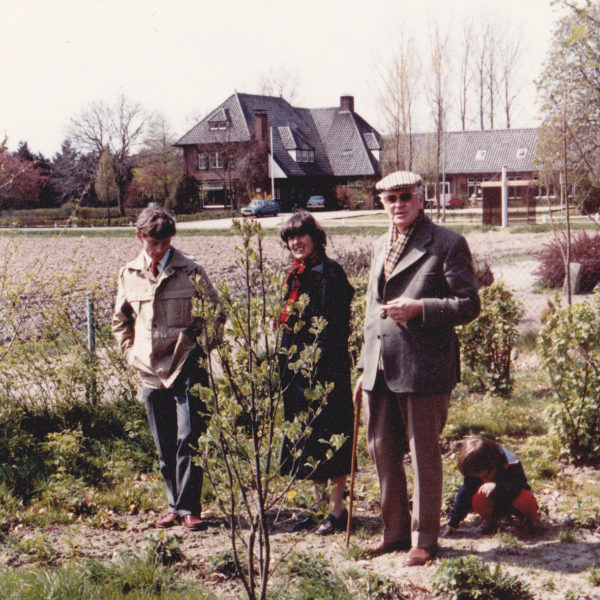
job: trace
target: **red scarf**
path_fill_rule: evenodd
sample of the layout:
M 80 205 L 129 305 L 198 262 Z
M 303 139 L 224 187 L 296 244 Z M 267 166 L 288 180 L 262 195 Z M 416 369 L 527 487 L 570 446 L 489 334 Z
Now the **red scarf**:
M 301 293 L 302 281 L 301 275 L 305 272 L 307 268 L 311 268 L 320 262 L 320 257 L 316 250 L 304 261 L 294 259 L 293 267 L 288 273 L 285 280 L 285 284 L 289 291 L 288 297 L 279 319 L 279 323 L 287 323 L 290 316 L 289 311 L 294 302 L 296 302 Z

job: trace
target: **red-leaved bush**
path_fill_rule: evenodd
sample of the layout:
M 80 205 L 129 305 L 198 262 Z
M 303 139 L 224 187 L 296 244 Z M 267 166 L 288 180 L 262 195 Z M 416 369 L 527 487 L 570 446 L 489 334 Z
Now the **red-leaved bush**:
M 571 262 L 581 263 L 582 267 L 579 292 L 584 293 L 591 292 L 596 284 L 600 281 L 600 234 L 589 235 L 586 231 L 581 231 L 572 236 L 571 247 Z M 557 288 L 564 284 L 565 274 L 564 256 L 566 256 L 566 247 L 567 241 L 566 234 L 562 233 L 559 237 L 549 243 L 544 245 L 543 249 L 538 256 L 539 266 L 534 273 L 544 287 Z

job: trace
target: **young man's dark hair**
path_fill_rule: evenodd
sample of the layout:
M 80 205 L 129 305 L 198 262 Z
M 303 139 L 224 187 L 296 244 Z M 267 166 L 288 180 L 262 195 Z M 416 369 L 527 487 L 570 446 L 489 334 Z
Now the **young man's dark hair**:
M 315 248 L 319 255 L 324 255 L 327 238 L 326 233 L 311 213 L 305 210 L 299 210 L 286 221 L 279 234 L 286 245 L 289 239 L 296 236 L 307 234 L 312 238 Z
M 176 226 L 175 221 L 171 215 L 163 208 L 158 206 L 147 206 L 139 215 L 136 222 L 136 230 L 144 237 L 151 237 L 159 240 L 166 239 L 175 235 L 176 231 Z

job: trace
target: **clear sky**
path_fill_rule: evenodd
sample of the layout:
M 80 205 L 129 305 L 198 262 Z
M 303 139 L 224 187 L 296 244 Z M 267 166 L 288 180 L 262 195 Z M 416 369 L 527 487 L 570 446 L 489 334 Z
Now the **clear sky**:
M 273 69 L 286 69 L 296 79 L 297 105 L 309 107 L 337 106 L 341 94 L 355 95 L 355 110 L 375 126 L 381 126 L 376 99 L 377 67 L 383 64 L 399 31 L 409 32 L 422 46 L 434 21 L 457 32 L 465 20 L 486 13 L 523 29 L 528 81 L 538 76 L 557 14 L 549 0 L 282 0 L 33 0 L 21 2 L 0 0 L 0 30 L 3 38 L 0 59 L 0 135 L 7 134 L 11 150 L 22 140 L 27 141 L 31 150 L 52 157 L 60 148 L 70 117 L 77 115 L 90 101 L 113 100 L 119 93 L 167 117 L 176 136 L 183 135 L 193 124 L 193 117 L 202 117 L 235 91 L 258 93 L 261 77 Z M 533 88 L 527 82 L 514 126 L 536 126 Z

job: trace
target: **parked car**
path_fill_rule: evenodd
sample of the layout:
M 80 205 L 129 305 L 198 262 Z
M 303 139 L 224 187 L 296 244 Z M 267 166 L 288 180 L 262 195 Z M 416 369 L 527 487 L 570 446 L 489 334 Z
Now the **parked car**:
M 448 209 L 457 209 L 464 208 L 465 204 L 464 199 L 459 196 L 455 194 L 441 194 L 440 199 L 440 207 L 444 206 Z M 425 203 L 425 208 L 435 208 L 437 205 L 436 198 L 429 198 Z
M 247 216 L 260 217 L 266 215 L 272 215 L 277 216 L 280 211 L 279 206 L 276 201 L 269 199 L 255 199 L 250 202 L 250 204 L 241 208 L 241 212 L 242 216 Z
M 322 195 L 313 195 L 309 197 L 305 207 L 309 210 L 324 209 L 326 205 L 325 201 L 325 197 Z

